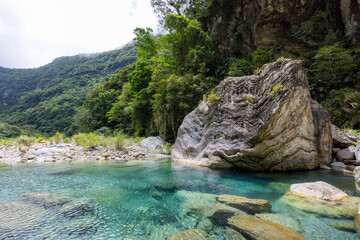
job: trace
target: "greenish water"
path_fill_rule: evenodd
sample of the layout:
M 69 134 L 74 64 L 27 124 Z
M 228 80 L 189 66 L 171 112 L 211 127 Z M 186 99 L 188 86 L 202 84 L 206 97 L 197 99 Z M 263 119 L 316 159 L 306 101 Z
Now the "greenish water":
M 1 230 L 1 222 L 6 220 L 0 218 L 0 239 L 165 239 L 174 233 L 193 228 L 201 228 L 205 230 L 215 239 L 223 239 L 222 235 L 227 226 L 220 226 L 210 222 L 193 208 L 211 203 L 212 196 L 207 194 L 229 194 L 242 196 L 250 198 L 259 198 L 268 200 L 272 205 L 272 212 L 285 215 L 297 221 L 301 229 L 301 233 L 308 239 L 358 239 L 355 233 L 340 231 L 328 225 L 333 219 L 317 218 L 313 215 L 297 211 L 286 205 L 281 204 L 278 200 L 285 192 L 278 183 L 295 183 L 322 180 L 340 188 L 351 195 L 356 195 L 353 177 L 335 175 L 320 171 L 283 173 L 254 173 L 191 167 L 172 163 L 168 160 L 148 160 L 119 163 L 96 163 L 50 164 L 21 166 L 0 170 L 0 204 L 17 203 L 22 202 L 22 195 L 36 192 L 53 193 L 78 199 L 85 199 L 90 201 L 90 209 L 85 212 L 68 216 L 59 213 L 59 209 L 49 207 L 42 209 L 46 213 L 46 217 L 32 226 L 23 229 Z M 24 219 L 19 219 L 19 224 L 26 224 L 26 217 L 34 218 L 30 212 Z

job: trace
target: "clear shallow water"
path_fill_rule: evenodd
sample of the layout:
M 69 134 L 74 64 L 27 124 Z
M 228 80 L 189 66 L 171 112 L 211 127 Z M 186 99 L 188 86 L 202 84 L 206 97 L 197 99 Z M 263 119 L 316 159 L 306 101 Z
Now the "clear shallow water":
M 274 187 L 274 183 L 295 183 L 322 180 L 340 188 L 351 195 L 355 194 L 353 177 L 335 175 L 320 171 L 283 173 L 252 173 L 229 171 L 192 167 L 172 163 L 168 160 L 149 160 L 118 163 L 93 163 L 53 164 L 21 166 L 0 170 L 0 204 L 19 203 L 23 202 L 22 195 L 35 192 L 52 193 L 77 199 L 88 200 L 90 204 L 90 210 L 81 214 L 69 216 L 59 213 L 59 208 L 41 207 L 42 212 L 38 214 L 39 209 L 19 209 L 25 212 L 25 219 L 20 219 L 18 224 L 28 224 L 32 226 L 21 227 L 10 230 L 2 230 L 0 225 L 0 239 L 152 239 L 156 240 L 165 239 L 177 232 L 194 228 L 203 228 L 215 239 L 223 239 L 222 235 L 226 227 L 210 223 L 193 209 L 197 206 L 211 203 L 212 196 L 207 194 L 229 194 L 242 196 L 250 198 L 259 198 L 268 200 L 272 205 L 272 212 L 286 215 L 298 221 L 302 234 L 308 239 L 358 239 L 356 234 L 338 230 L 326 224 L 334 220 L 323 218 L 317 218 L 310 214 L 295 210 L 276 201 L 284 194 L 284 189 Z M 41 220 L 35 221 L 38 216 Z M 343 221 L 348 224 L 352 221 Z

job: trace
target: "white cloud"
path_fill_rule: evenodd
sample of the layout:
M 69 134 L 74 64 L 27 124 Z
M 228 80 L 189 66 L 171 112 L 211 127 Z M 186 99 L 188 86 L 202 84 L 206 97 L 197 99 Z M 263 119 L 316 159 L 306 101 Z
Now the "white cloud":
M 57 57 L 65 55 L 72 55 L 80 53 L 85 53 L 98 52 L 110 50 L 131 41 L 134 36 L 132 31 L 137 27 L 149 27 L 156 28 L 157 21 L 150 4 L 150 0 L 36 0 L 0 0 L 0 66 L 9 67 L 36 67 L 48 63 Z

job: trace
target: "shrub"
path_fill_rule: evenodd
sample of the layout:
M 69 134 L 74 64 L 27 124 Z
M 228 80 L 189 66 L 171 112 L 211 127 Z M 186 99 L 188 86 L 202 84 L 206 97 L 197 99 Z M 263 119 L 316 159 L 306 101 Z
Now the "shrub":
M 29 137 L 24 135 L 22 135 L 16 139 L 15 142 L 16 142 L 18 146 L 19 145 L 30 147 L 31 145 L 32 144 L 36 142 L 37 140 L 37 139 L 33 137 Z
M 64 134 L 57 131 L 54 136 L 51 137 L 52 141 L 53 141 L 57 144 L 61 143 L 63 140 Z
M 354 89 L 346 88 L 336 90 L 332 90 L 329 95 L 327 99 L 320 103 L 328 110 L 331 116 L 331 120 L 335 125 L 343 127 L 350 127 L 360 129 L 360 92 Z

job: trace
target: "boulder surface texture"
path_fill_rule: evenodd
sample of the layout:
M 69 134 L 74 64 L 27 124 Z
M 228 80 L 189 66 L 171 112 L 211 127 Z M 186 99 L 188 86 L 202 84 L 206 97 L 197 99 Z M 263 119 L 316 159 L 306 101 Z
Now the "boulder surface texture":
M 258 240 L 298 240 L 306 240 L 303 236 L 295 231 L 281 225 L 268 221 L 249 216 L 234 216 L 228 220 L 229 225 L 238 231 L 243 235 L 251 239 Z
M 307 77 L 304 69 L 298 61 L 281 59 L 271 64 L 263 66 L 260 74 L 242 77 L 230 77 L 221 82 L 195 110 L 186 116 L 178 131 L 177 138 L 172 151 L 172 160 L 177 162 L 210 167 L 238 167 L 246 169 L 268 171 L 284 171 L 291 170 L 312 169 L 331 162 L 332 146 L 331 125 L 328 113 L 317 103 L 311 99 Z

